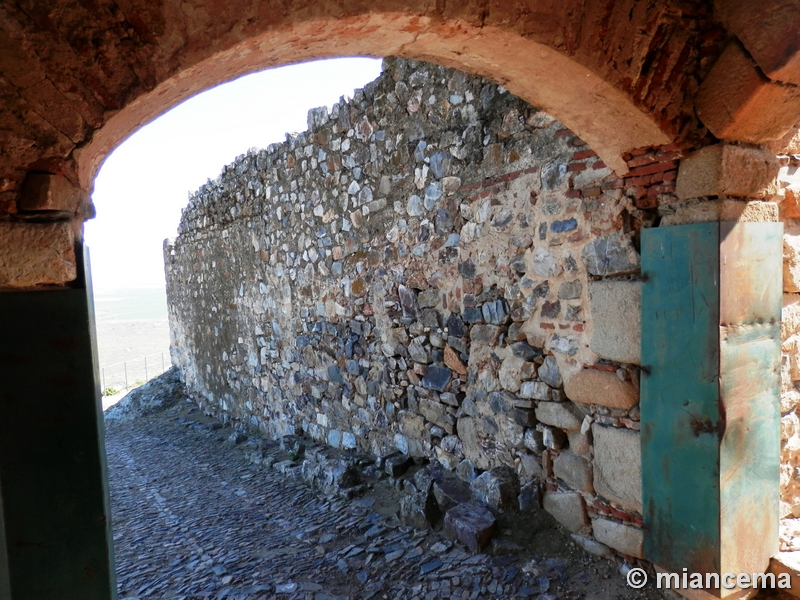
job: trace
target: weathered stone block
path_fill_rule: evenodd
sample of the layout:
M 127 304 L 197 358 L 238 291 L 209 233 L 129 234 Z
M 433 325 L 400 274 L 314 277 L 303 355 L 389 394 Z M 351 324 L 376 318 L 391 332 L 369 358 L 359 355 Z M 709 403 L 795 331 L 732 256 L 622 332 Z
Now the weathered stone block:
M 563 382 L 557 360 L 553 355 L 549 355 L 544 358 L 543 364 L 538 368 L 538 376 L 541 381 L 553 388 L 560 388 L 563 386 Z
M 784 223 L 783 250 L 783 287 L 785 292 L 795 293 L 800 292 L 800 222 L 792 220 Z
M 748 198 L 768 198 L 777 192 L 777 177 L 780 166 L 774 154 L 762 150 L 723 143 L 705 147 L 681 159 L 675 193 L 681 199 L 697 198 L 705 196 L 728 196 Z
M 738 43 L 729 44 L 699 88 L 696 104 L 697 115 L 718 139 L 758 143 L 782 138 L 797 122 L 797 116 L 800 112 L 800 88 L 775 83 L 765 78 L 751 59 Z
M 483 507 L 466 504 L 460 504 L 448 510 L 445 516 L 443 532 L 446 536 L 457 540 L 466 546 L 471 552 L 479 552 L 489 541 L 494 530 L 495 520 L 492 514 Z
M 591 275 L 606 276 L 637 272 L 640 266 L 640 258 L 633 246 L 630 236 L 620 232 L 614 232 L 605 236 L 599 237 L 586 244 L 582 252 L 582 259 L 587 270 Z
M 587 460 L 569 451 L 561 451 L 553 462 L 553 471 L 555 476 L 563 481 L 572 488 L 577 490 L 589 492 L 593 491 L 592 474 L 592 466 Z
M 540 402 L 536 409 L 536 418 L 541 422 L 568 431 L 579 430 L 583 421 L 584 416 L 578 408 L 570 402 Z
M 18 208 L 22 211 L 55 211 L 73 214 L 79 212 L 83 204 L 89 209 L 89 194 L 76 186 L 64 177 L 60 175 L 43 173 L 29 173 L 25 179 L 18 202 Z
M 421 491 L 416 493 L 407 495 L 400 499 L 400 517 L 403 522 L 408 525 L 420 529 L 429 529 L 438 523 L 441 518 L 441 513 L 434 497 L 433 494 L 427 491 Z
M 507 467 L 499 467 L 483 473 L 470 483 L 470 488 L 477 501 L 486 506 L 497 509 L 513 506 L 519 491 L 519 484 L 515 473 Z
M 568 380 L 565 384 L 565 392 L 568 398 L 574 402 L 581 404 L 595 404 L 611 408 L 630 409 L 639 402 L 639 394 L 632 384 L 626 381 L 621 381 L 614 372 L 603 371 L 596 369 L 583 369 Z
M 41 285 L 60 285 L 72 281 L 77 277 L 77 273 L 73 234 L 70 223 L 32 223 L 0 222 L 0 286 L 20 288 Z
M 589 301 L 591 316 L 594 322 L 592 335 L 590 341 L 590 349 L 603 358 L 619 362 L 640 364 L 641 358 L 640 346 L 641 328 L 641 283 L 628 281 L 606 281 L 589 281 Z
M 746 0 L 727 0 L 714 3 L 728 31 L 736 35 L 764 73 L 771 79 L 800 85 L 800 50 L 797 43 L 798 14 L 796 5 L 779 0 L 768 0 L 756 3 Z
M 694 223 L 724 221 L 751 222 L 777 222 L 779 218 L 779 208 L 776 203 L 765 201 L 751 201 L 724 199 L 701 201 L 692 200 L 678 203 L 671 206 L 674 212 L 664 216 L 661 222 L 661 226 L 671 226 Z
M 781 340 L 786 340 L 792 335 L 800 331 L 800 295 L 796 294 L 784 294 L 781 319 Z
M 595 423 L 591 426 L 594 443 L 593 481 L 595 490 L 600 495 L 624 508 L 642 513 L 641 460 L 641 439 L 639 433 L 630 429 L 601 426 Z
M 594 536 L 597 541 L 606 545 L 626 555 L 638 558 L 643 558 L 644 553 L 643 548 L 644 538 L 644 534 L 643 530 L 606 519 L 600 518 L 592 519 L 592 525 Z
M 472 499 L 470 487 L 467 483 L 458 479 L 448 478 L 444 478 L 433 483 L 433 493 L 440 509 L 444 513 L 455 505 L 469 503 Z
M 589 522 L 583 498 L 578 492 L 546 492 L 543 499 L 543 507 L 549 513 L 563 526 L 573 533 L 585 532 L 588 531 Z
M 452 371 L 448 368 L 435 365 L 429 365 L 421 381 L 422 386 L 437 391 L 444 391 L 449 384 L 452 376 Z

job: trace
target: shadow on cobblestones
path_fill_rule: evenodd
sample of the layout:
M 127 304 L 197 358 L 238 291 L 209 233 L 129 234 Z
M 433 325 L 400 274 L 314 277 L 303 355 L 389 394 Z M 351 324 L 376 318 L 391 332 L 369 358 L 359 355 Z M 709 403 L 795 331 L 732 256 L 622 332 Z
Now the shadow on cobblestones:
M 421 531 L 402 525 L 393 512 L 397 495 L 387 483 L 379 482 L 358 499 L 326 498 L 305 484 L 287 478 L 277 471 L 251 464 L 243 448 L 228 441 L 231 431 L 201 413 L 193 404 L 184 402 L 160 412 L 127 421 L 108 421 L 106 435 L 118 582 L 120 598 L 255 600 L 273 598 L 333 599 L 532 598 L 542 600 L 562 599 L 662 598 L 655 589 L 631 590 L 618 572 L 619 562 L 584 554 L 543 511 L 528 518 L 528 526 L 516 527 L 501 516 L 499 543 L 493 545 L 496 552 L 515 550 L 508 554 L 471 554 L 436 531 Z

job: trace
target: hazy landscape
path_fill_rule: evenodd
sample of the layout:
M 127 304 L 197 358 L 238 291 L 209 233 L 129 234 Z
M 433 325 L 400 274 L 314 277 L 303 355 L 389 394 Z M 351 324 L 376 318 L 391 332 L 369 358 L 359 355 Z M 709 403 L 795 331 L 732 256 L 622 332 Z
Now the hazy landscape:
M 121 389 L 125 384 L 125 371 L 127 366 L 128 385 L 146 381 L 144 357 L 147 359 L 147 378 L 151 378 L 170 366 L 169 349 L 169 334 L 167 314 L 166 293 L 163 287 L 133 288 L 96 291 L 94 295 L 101 382 L 103 389 L 111 387 Z

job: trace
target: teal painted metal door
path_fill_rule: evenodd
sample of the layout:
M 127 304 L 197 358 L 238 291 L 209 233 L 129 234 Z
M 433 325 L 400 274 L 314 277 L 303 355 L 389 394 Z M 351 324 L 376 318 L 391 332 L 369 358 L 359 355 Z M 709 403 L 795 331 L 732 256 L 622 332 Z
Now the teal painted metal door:
M 717 572 L 719 565 L 720 510 L 719 503 L 719 279 L 718 222 L 650 229 L 642 231 L 642 271 L 647 276 L 642 291 L 642 364 L 646 370 L 641 383 L 641 402 L 643 501 L 645 528 L 645 557 L 662 567 L 677 570 L 693 564 L 698 572 Z
M 782 224 L 722 222 L 649 229 L 642 233 L 642 269 L 646 279 L 642 293 L 642 364 L 641 407 L 645 557 L 667 570 L 707 573 L 764 572 L 771 556 L 777 551 L 779 484 L 779 425 L 780 320 L 782 297 Z

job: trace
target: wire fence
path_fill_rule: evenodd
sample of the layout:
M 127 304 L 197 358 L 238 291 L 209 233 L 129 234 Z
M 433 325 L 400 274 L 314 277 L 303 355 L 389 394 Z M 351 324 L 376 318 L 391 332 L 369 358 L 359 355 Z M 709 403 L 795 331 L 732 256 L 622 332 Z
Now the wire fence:
M 102 392 L 104 396 L 113 395 L 118 392 L 140 386 L 167 370 L 171 365 L 170 353 L 166 351 L 100 367 L 101 375 Z

